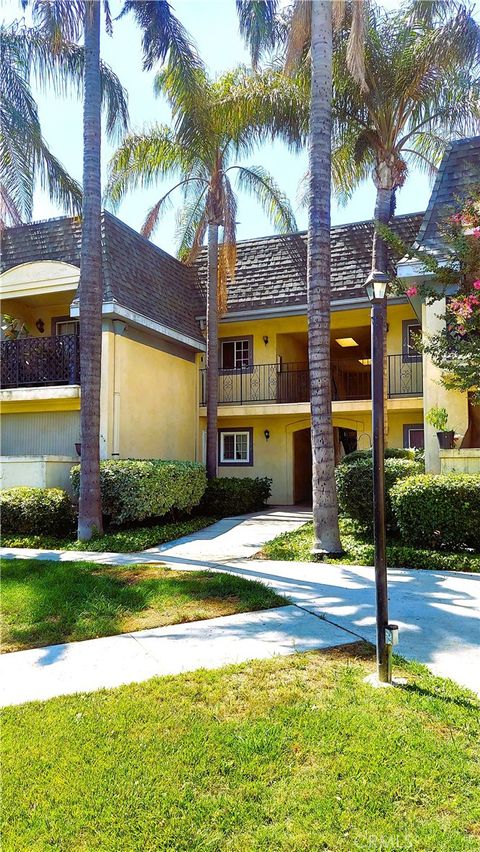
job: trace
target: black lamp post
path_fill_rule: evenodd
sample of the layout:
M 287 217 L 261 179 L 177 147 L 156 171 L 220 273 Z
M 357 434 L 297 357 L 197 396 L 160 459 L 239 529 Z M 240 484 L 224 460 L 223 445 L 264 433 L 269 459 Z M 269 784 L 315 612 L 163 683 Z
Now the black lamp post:
M 384 369 L 385 347 L 386 295 L 389 276 L 379 271 L 372 271 L 365 284 L 371 307 L 372 413 L 373 458 L 373 501 L 374 523 L 374 558 L 376 593 L 377 674 L 379 683 L 391 683 L 391 644 L 387 642 L 388 616 L 388 601 L 386 555 L 384 449 Z

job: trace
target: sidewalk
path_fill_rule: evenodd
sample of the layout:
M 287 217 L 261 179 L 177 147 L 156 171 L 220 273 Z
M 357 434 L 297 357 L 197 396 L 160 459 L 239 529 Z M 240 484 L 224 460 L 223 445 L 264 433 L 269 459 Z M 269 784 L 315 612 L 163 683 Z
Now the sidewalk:
M 308 647 L 325 647 L 324 641 L 331 645 L 332 632 L 325 633 L 328 624 L 337 629 L 334 645 L 360 638 L 375 642 L 375 589 L 373 567 L 249 559 L 266 541 L 289 529 L 294 529 L 307 521 L 311 513 L 294 507 L 285 507 L 221 521 L 191 536 L 136 554 L 128 554 L 0 549 L 0 555 L 9 558 L 61 559 L 67 561 L 84 560 L 108 564 L 128 564 L 160 561 L 179 570 L 220 570 L 263 582 L 311 613 L 311 634 L 320 644 Z M 400 625 L 398 654 L 424 663 L 436 674 L 450 678 L 480 694 L 480 574 L 389 569 L 389 620 Z M 250 659 L 252 645 L 230 647 L 227 642 L 224 657 L 216 649 L 211 665 Z M 36 671 L 45 652 L 25 651 L 0 657 L 0 677 L 9 675 L 7 658 L 26 659 Z M 247 636 L 236 633 L 235 643 L 250 642 L 251 636 L 248 619 L 257 624 L 254 614 L 227 617 L 247 626 Z M 298 650 L 304 650 L 296 621 L 286 621 L 284 627 L 293 630 L 289 638 Z M 255 656 L 262 657 L 266 652 L 264 628 L 255 636 Z M 198 666 L 208 665 L 210 651 L 198 655 Z M 216 634 L 215 648 L 235 631 Z M 281 654 L 287 640 L 283 634 L 275 639 Z M 163 656 L 153 674 L 172 673 L 163 670 L 165 662 Z M 104 652 L 110 640 L 91 640 Z M 132 679 L 141 680 L 152 675 L 142 673 Z M 99 685 L 108 686 L 108 665 L 104 669 L 107 680 Z M 183 625 L 182 637 L 185 641 L 187 625 Z M 257 619 L 266 618 L 265 613 L 256 613 Z M 205 636 L 203 627 L 196 637 Z M 158 628 L 170 632 L 176 628 Z M 190 650 L 184 654 L 190 661 Z M 138 672 L 150 671 L 148 666 Z
M 0 655 L 0 706 L 15 705 L 34 700 L 44 700 L 57 696 L 114 687 L 134 682 L 140 682 L 155 676 L 172 675 L 201 668 L 216 668 L 253 659 L 265 659 L 275 656 L 351 643 L 355 638 L 348 633 L 295 606 L 286 607 L 146 630 L 114 636 Z

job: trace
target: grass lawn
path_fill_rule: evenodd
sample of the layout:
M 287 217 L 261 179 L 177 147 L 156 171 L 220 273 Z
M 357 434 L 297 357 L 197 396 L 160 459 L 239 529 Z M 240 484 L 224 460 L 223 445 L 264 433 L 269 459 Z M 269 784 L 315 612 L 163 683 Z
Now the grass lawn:
M 324 653 L 311 653 L 151 681 L 108 691 L 64 698 L 7 709 L 3 714 L 3 851 L 58 849 L 64 852 L 155 852 L 159 850 L 229 852 L 313 850 L 396 852 L 463 852 L 480 848 L 480 750 L 479 705 L 469 694 L 413 665 L 401 664 L 410 684 L 399 689 L 375 690 L 362 680 L 373 667 L 370 648 L 360 645 Z
M 287 601 L 260 583 L 227 574 L 203 572 L 178 572 L 159 565 L 109 566 L 85 562 L 60 562 L 23 559 L 2 561 L 2 585 L 1 618 L 2 650 L 9 651 L 105 636 L 152 627 L 191 621 L 285 605 Z
M 389 567 L 480 572 L 480 553 L 450 553 L 418 548 L 402 544 L 399 540 L 390 540 L 387 544 L 387 563 Z M 260 558 L 276 560 L 285 560 L 314 561 L 311 551 L 313 544 L 313 523 L 308 523 L 294 531 L 282 534 L 264 546 Z M 340 559 L 324 559 L 331 563 L 366 565 L 373 565 L 374 553 L 373 543 L 370 537 L 356 527 L 354 523 L 346 519 L 340 519 L 341 538 L 345 553 Z
M 94 538 L 87 542 L 79 542 L 73 533 L 68 537 L 61 538 L 49 536 L 7 534 L 2 537 L 2 546 L 7 547 L 19 547 L 60 550 L 70 550 L 104 552 L 135 552 L 159 545 L 193 533 L 215 523 L 216 518 L 208 517 L 193 517 L 185 520 L 141 527 L 134 527 L 126 529 L 110 530 L 100 537 Z

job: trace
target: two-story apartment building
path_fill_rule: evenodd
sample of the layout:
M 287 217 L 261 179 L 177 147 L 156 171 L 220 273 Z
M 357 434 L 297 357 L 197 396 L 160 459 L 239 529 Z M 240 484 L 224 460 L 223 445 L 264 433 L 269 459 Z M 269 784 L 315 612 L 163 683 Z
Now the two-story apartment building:
M 149 457 L 204 459 L 206 423 L 205 328 L 205 255 L 194 269 L 186 267 L 106 212 L 103 216 L 103 266 L 104 284 L 101 405 L 101 453 L 104 458 Z M 311 475 L 309 385 L 306 302 L 306 235 L 302 233 L 239 242 L 236 278 L 229 288 L 228 311 L 220 322 L 218 440 L 219 475 L 270 476 L 273 480 L 272 503 L 291 503 L 309 500 Z M 81 226 L 79 219 L 64 218 L 7 229 L 2 238 L 2 314 L 15 317 L 20 336 L 2 341 L 3 484 L 65 484 L 80 447 L 81 377 L 79 373 L 77 288 L 79 277 Z M 369 221 L 332 227 L 331 369 L 333 422 L 337 455 L 371 445 L 371 406 L 370 309 L 364 286 L 370 267 L 373 222 Z M 388 299 L 387 362 L 388 445 L 393 446 L 422 446 L 427 433 L 427 456 L 432 469 L 438 469 L 439 458 L 433 435 L 424 431 L 425 397 L 450 405 L 449 392 L 438 391 L 434 370 L 415 349 L 415 338 L 436 316 L 399 296 Z M 471 140 L 463 159 L 454 143 L 441 171 L 426 215 L 431 222 L 439 205 L 468 185 L 471 153 L 479 157 L 480 140 Z M 396 217 L 394 228 L 409 245 L 427 229 L 426 218 L 419 213 Z M 455 411 L 469 409 L 466 399 L 451 398 Z M 455 424 L 458 431 L 468 428 L 465 416 Z M 449 157 L 455 160 L 454 180 L 448 167 Z M 438 187 L 448 174 L 450 189 Z

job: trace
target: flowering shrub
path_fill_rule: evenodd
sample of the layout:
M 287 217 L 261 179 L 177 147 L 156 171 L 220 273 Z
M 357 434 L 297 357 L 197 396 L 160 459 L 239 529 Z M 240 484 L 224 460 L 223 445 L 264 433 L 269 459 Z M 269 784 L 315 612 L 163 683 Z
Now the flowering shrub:
M 480 184 L 472 188 L 470 197 L 459 203 L 458 209 L 447 217 L 439 226 L 444 248 L 442 260 L 423 250 L 415 250 L 408 247 L 388 230 L 382 235 L 399 252 L 421 260 L 427 272 L 433 273 L 435 277 L 434 284 L 423 283 L 405 288 L 401 281 L 395 281 L 395 289 L 410 297 L 421 296 L 430 304 L 446 295 L 445 329 L 433 334 L 422 346 L 442 372 L 442 382 L 445 387 L 464 391 L 473 390 L 473 402 L 480 402 Z M 455 295 L 449 295 L 454 288 Z

